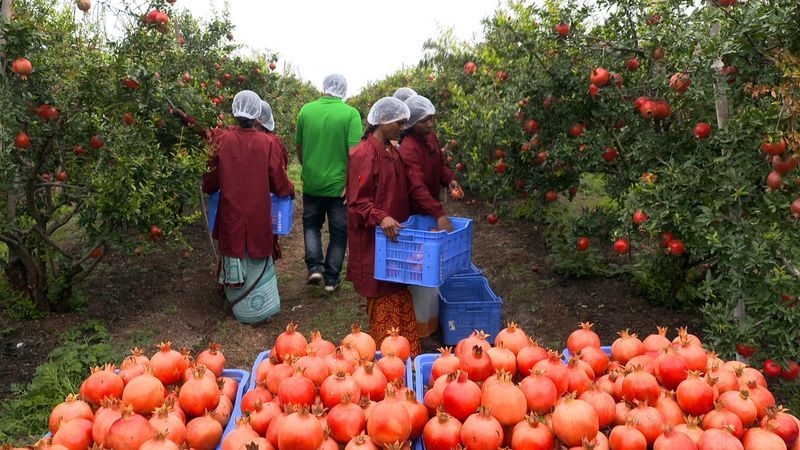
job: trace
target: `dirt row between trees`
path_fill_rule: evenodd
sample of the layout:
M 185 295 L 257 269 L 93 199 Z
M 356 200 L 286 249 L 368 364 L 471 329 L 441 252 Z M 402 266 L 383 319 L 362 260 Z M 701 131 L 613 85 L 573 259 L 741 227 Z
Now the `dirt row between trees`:
M 276 264 L 281 298 L 281 312 L 260 326 L 242 325 L 235 320 L 218 289 L 214 279 L 215 263 L 203 224 L 199 221 L 185 230 L 192 249 L 185 257 L 182 250 L 162 247 L 140 256 L 116 252 L 111 254 L 87 287 L 88 302 L 82 310 L 65 314 L 53 314 L 43 319 L 15 322 L 6 317 L 0 319 L 4 351 L 0 353 L 0 398 L 9 398 L 12 383 L 26 383 L 51 350 L 58 345 L 60 333 L 87 319 L 97 319 L 107 326 L 113 337 L 113 345 L 123 353 L 134 346 L 145 348 L 152 354 L 158 341 L 172 340 L 177 346 L 188 346 L 199 352 L 211 342 L 221 343 L 229 367 L 250 368 L 258 353 L 268 348 L 289 321 L 297 322 L 302 333 L 320 329 L 324 337 L 337 341 L 349 332 L 350 324 L 358 322 L 366 329 L 365 301 L 346 282 L 335 294 L 326 294 L 321 287 L 306 285 L 300 205 L 297 201 L 293 231 L 282 242 L 285 257 Z M 542 345 L 562 349 L 569 333 L 582 321 L 591 321 L 604 343 L 611 343 L 617 331 L 627 328 L 642 335 L 652 333 L 657 325 L 668 326 L 672 335 L 675 327 L 687 325 L 699 333 L 699 316 L 691 312 L 670 310 L 652 305 L 635 294 L 629 282 L 619 278 L 562 279 L 548 266 L 542 226 L 523 221 L 502 220 L 496 225 L 489 225 L 484 218 L 490 208 L 481 204 L 471 206 L 451 202 L 446 205 L 452 216 L 473 218 L 473 262 L 483 270 L 494 291 L 504 300 L 503 320 L 517 322 Z M 423 341 L 424 351 L 433 351 L 441 345 L 441 336 L 435 335 Z M 18 354 L 8 349 L 18 343 L 23 343 L 23 351 Z

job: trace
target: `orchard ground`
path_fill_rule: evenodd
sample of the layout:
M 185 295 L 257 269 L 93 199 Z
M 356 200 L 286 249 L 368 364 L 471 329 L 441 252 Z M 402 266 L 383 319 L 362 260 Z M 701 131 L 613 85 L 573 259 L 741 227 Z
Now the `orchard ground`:
M 193 249 L 185 257 L 182 250 L 161 246 L 141 256 L 113 251 L 85 288 L 86 305 L 76 312 L 50 315 L 42 319 L 27 321 L 11 321 L 5 317 L 0 318 L 3 349 L 20 342 L 25 344 L 20 354 L 0 353 L 0 399 L 10 398 L 12 383 L 27 384 L 38 365 L 46 363 L 48 353 L 58 345 L 60 333 L 88 319 L 96 319 L 104 323 L 113 336 L 112 346 L 123 354 L 136 345 L 153 354 L 159 341 L 171 340 L 175 346 L 188 346 L 196 354 L 212 342 L 220 342 L 229 367 L 249 369 L 260 352 L 270 347 L 289 321 L 297 322 L 302 333 L 320 330 L 327 339 L 337 342 L 348 333 L 351 324 L 358 322 L 366 329 L 365 300 L 356 294 L 349 283 L 344 283 L 335 294 L 326 294 L 320 286 L 306 286 L 300 202 L 295 207 L 293 231 L 282 240 L 284 258 L 276 263 L 281 297 L 281 312 L 259 326 L 242 325 L 236 321 L 214 282 L 215 262 L 203 223 L 199 220 L 185 231 Z M 656 331 L 656 326 L 668 326 L 673 337 L 677 326 L 687 326 L 694 333 L 701 333 L 700 315 L 695 311 L 677 311 L 659 307 L 636 295 L 630 282 L 619 278 L 562 279 L 548 264 L 542 226 L 527 221 L 502 218 L 497 225 L 489 225 L 484 218 L 493 208 L 483 203 L 471 205 L 450 201 L 445 205 L 450 215 L 473 218 L 473 262 L 483 270 L 495 292 L 504 299 L 503 320 L 516 322 L 543 346 L 562 349 L 569 334 L 582 321 L 592 321 L 603 343 L 610 344 L 620 330 L 628 328 L 642 337 Z M 442 345 L 439 334 L 423 340 L 423 351 L 433 352 Z

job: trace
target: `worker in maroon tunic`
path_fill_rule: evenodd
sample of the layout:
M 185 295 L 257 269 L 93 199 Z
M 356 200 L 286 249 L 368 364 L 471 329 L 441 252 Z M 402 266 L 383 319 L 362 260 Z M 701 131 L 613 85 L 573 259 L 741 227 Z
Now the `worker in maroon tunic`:
M 262 132 L 280 148 L 282 159 L 281 163 L 284 171 L 288 165 L 288 152 L 281 138 L 274 132 L 275 122 L 271 107 L 268 102 L 261 99 L 261 113 L 256 121 L 255 128 Z M 273 235 L 273 260 L 277 260 L 282 258 L 282 248 L 280 244 L 278 235 Z
M 391 144 L 391 140 L 397 139 L 409 117 L 408 107 L 401 101 L 392 97 L 386 97 L 375 103 L 371 109 L 367 119 L 369 126 L 360 144 L 350 151 L 347 187 L 349 256 L 347 278 L 352 282 L 356 292 L 367 298 L 367 312 L 370 323 L 370 333 L 379 345 L 389 329 L 399 328 L 401 334 L 410 340 L 413 354 L 421 353 L 412 299 L 406 285 L 376 280 L 374 276 L 375 242 L 375 227 L 380 227 L 389 239 L 396 240 L 403 222 L 407 220 L 412 206 L 421 211 L 437 218 L 437 228 L 452 232 L 452 226 L 440 202 L 433 199 L 422 184 L 412 179 L 397 149 Z
M 406 97 L 404 101 L 409 108 L 410 116 L 400 137 L 399 151 L 402 159 L 409 171 L 409 175 L 418 182 L 424 185 L 432 198 L 439 201 L 442 188 L 460 189 L 440 147 L 434 128 L 435 115 L 436 111 L 434 105 L 425 97 L 413 94 Z M 418 332 L 421 337 L 429 336 L 439 329 L 439 289 L 434 287 L 408 286 L 413 298 Z M 420 214 L 418 210 L 412 208 L 412 214 Z
M 203 189 L 205 193 L 221 192 L 213 236 L 219 240 L 219 249 L 221 256 L 219 282 L 225 286 L 226 297 L 233 306 L 234 315 L 242 323 L 258 324 L 281 309 L 272 257 L 273 245 L 270 193 L 280 196 L 294 196 L 294 188 L 285 171 L 281 150 L 269 137 L 255 129 L 256 120 L 261 114 L 261 100 L 253 91 L 241 91 L 233 98 L 232 111 L 239 125 L 215 133 L 212 139 L 212 154 L 208 162 L 209 170 L 203 177 Z

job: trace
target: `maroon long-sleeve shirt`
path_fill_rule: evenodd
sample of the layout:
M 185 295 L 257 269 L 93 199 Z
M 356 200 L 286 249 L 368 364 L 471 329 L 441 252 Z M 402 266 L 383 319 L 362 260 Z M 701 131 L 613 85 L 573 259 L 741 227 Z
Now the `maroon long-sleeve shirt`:
M 410 170 L 413 177 L 417 177 L 428 189 L 433 199 L 440 200 L 441 188 L 449 185 L 455 177 L 445 159 L 445 155 L 442 151 L 436 134 L 433 132 L 425 136 L 411 133 L 403 139 L 399 150 L 403 161 Z
M 244 258 L 246 247 L 250 257 L 257 259 L 271 257 L 273 250 L 270 192 L 278 196 L 294 195 L 294 187 L 288 178 L 284 167 L 282 150 L 272 139 L 254 129 L 234 127 L 226 130 L 218 130 L 211 137 L 213 152 L 208 162 L 209 171 L 203 175 L 203 190 L 207 193 L 221 192 L 213 236 L 219 239 L 219 249 L 221 254 L 229 257 Z
M 347 279 L 353 282 L 355 291 L 365 297 L 380 297 L 404 290 L 405 285 L 375 280 L 374 275 L 375 241 L 375 227 L 380 225 L 381 221 L 388 216 L 402 223 L 408 219 L 411 207 L 438 218 L 444 215 L 442 204 L 432 198 L 424 185 L 413 178 L 396 149 L 390 145 L 385 145 L 371 135 L 351 150 L 349 158 L 347 187 L 349 256 Z

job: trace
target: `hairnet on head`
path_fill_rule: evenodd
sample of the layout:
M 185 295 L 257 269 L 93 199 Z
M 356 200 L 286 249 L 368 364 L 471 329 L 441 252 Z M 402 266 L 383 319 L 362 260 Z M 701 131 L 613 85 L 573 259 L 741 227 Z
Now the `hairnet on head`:
M 243 90 L 236 94 L 232 102 L 232 113 L 234 117 L 240 117 L 248 119 L 255 119 L 259 117 L 261 113 L 261 99 L 255 92 L 248 90 Z
M 410 115 L 408 122 L 406 124 L 406 128 L 411 128 L 412 126 L 426 117 L 434 115 L 436 112 L 435 108 L 431 101 L 425 97 L 420 95 L 415 95 L 408 98 L 405 102 L 409 109 Z
M 326 76 L 323 82 L 323 94 L 331 95 L 340 98 L 345 98 L 347 91 L 347 84 L 346 80 L 343 75 L 337 74 L 333 74 Z
M 401 101 L 405 101 L 409 98 L 418 94 L 412 88 L 406 87 L 401 87 L 394 92 L 393 97 L 400 99 Z
M 410 116 L 410 112 L 408 107 L 405 103 L 398 99 L 393 97 L 384 97 L 377 101 L 370 110 L 366 121 L 371 125 L 380 125 L 395 122 L 401 120 L 407 120 Z
M 257 120 L 263 127 L 269 131 L 273 131 L 275 125 L 272 110 L 270 105 L 265 101 L 261 99 L 261 111 L 260 115 Z

